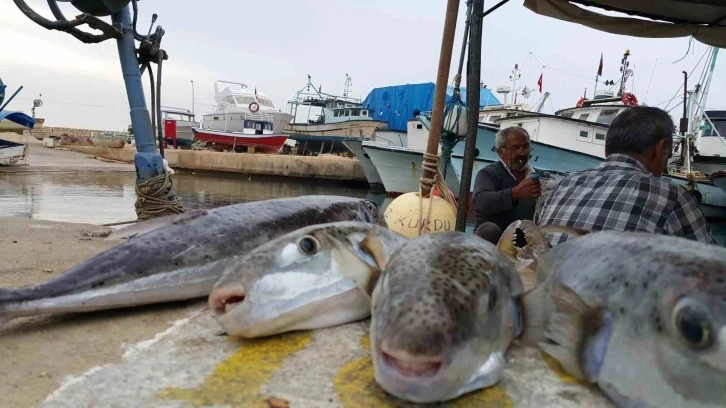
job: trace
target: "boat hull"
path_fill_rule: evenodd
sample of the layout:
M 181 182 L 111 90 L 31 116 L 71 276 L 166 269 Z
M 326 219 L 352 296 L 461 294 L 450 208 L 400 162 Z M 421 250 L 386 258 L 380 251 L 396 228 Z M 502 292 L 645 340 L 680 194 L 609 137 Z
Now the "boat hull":
M 309 137 L 330 138 L 328 141 L 332 140 L 339 141 L 345 138 L 351 138 L 355 137 L 362 138 L 373 138 L 377 129 L 382 129 L 387 127 L 387 123 L 375 120 L 351 120 L 332 123 L 312 124 L 289 124 L 284 132 L 291 134 L 290 138 L 294 140 L 308 140 Z
M 27 146 L 23 144 L 7 141 L 0 138 L 0 165 L 4 165 L 3 166 L 15 164 L 19 161 L 25 158 L 27 151 Z
M 604 159 L 582 153 L 532 141 L 533 152 L 529 163 L 537 170 L 564 173 L 574 173 L 598 166 Z M 710 182 L 703 181 L 696 184 L 702 196 L 700 206 L 706 217 L 713 218 L 726 218 L 726 192 Z M 480 127 L 477 136 L 476 147 L 479 153 L 474 159 L 470 188 L 472 192 L 477 172 L 494 161 L 498 161 L 499 157 L 494 148 L 494 134 L 490 131 Z M 452 156 L 452 163 L 456 176 L 460 181 L 463 163 L 463 143 L 459 143 L 454 149 Z M 674 176 L 663 176 L 675 184 L 684 186 L 689 182 L 685 178 Z
M 361 165 L 369 185 L 371 188 L 382 189 L 384 188 L 381 178 L 375 166 L 367 153 L 363 151 L 362 145 L 362 141 L 350 139 L 342 141 L 342 143 L 349 151 L 355 155 Z
M 280 149 L 287 139 L 287 135 L 266 134 L 258 135 L 218 131 L 206 129 L 193 128 L 195 139 L 201 141 L 212 142 L 218 145 L 226 146 L 234 149 L 239 146 L 249 146 L 268 152 L 275 152 Z
M 368 154 L 380 177 L 387 194 L 396 195 L 411 192 L 417 192 L 419 189 L 419 178 L 423 176 L 423 170 L 422 166 L 423 158 L 423 152 L 397 147 L 382 146 L 363 143 L 363 151 Z M 459 188 L 459 181 L 450 163 L 446 172 L 446 183 L 448 187 L 454 194 L 458 196 Z
M 708 175 L 722 171 L 726 171 L 726 157 L 720 156 L 709 156 L 695 155 L 691 163 L 692 169 L 701 173 L 708 176 Z

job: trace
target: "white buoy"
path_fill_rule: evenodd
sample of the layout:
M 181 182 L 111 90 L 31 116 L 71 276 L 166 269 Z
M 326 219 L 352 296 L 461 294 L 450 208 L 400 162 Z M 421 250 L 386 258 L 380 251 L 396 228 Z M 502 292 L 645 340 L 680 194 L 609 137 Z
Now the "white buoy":
M 456 220 L 455 209 L 444 199 L 434 195 L 432 202 L 428 197 L 420 201 L 418 192 L 412 192 L 401 195 L 393 200 L 388 206 L 384 214 L 387 225 L 390 230 L 397 232 L 409 238 L 413 238 L 419 235 L 419 204 L 422 208 L 422 224 L 424 225 L 421 234 L 451 231 L 455 231 Z M 432 204 L 431 215 L 429 220 L 429 205 L 430 201 Z

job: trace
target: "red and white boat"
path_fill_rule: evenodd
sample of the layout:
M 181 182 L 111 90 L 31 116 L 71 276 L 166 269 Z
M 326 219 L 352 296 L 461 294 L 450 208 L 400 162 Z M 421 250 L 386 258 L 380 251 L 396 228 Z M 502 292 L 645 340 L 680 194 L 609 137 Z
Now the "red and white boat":
M 237 132 L 228 132 L 199 128 L 191 128 L 194 134 L 195 140 L 210 142 L 214 143 L 218 150 L 222 150 L 227 149 L 235 151 L 241 150 L 243 146 L 250 147 L 254 147 L 256 152 L 261 152 L 276 153 L 286 141 L 288 137 L 287 135 L 273 134 L 272 130 L 272 124 L 267 122 L 255 121 L 246 118 L 245 122 L 249 123 L 252 127 L 249 131 Z
M 231 149 L 235 151 L 244 150 L 243 146 L 254 146 L 256 151 L 277 151 L 285 142 L 288 136 L 282 131 L 292 119 L 292 115 L 276 109 L 271 99 L 266 94 L 250 89 L 246 84 L 219 80 L 214 83 L 216 106 L 214 112 L 203 115 L 203 120 L 200 126 L 193 129 L 195 139 L 201 141 L 212 142 L 218 150 Z M 219 84 L 226 84 L 221 90 Z

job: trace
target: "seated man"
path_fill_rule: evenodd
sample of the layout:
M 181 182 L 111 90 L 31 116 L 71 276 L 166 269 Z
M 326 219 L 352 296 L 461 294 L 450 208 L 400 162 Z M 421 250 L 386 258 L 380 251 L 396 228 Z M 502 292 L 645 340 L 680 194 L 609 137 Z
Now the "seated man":
M 668 113 L 655 107 L 633 107 L 621 112 L 612 122 L 606 135 L 605 148 L 606 159 L 598 166 L 569 176 L 562 180 L 545 202 L 538 220 L 539 225 L 559 225 L 595 231 L 609 229 L 624 231 L 640 231 L 678 236 L 707 243 L 715 243 L 698 204 L 691 193 L 661 177 L 672 154 L 674 124 Z M 562 234 L 547 234 L 553 246 L 572 238 Z
M 476 176 L 473 194 L 473 199 L 476 217 L 475 234 L 495 244 L 499 239 L 502 233 L 512 222 L 523 219 L 532 220 L 535 212 L 536 200 L 540 193 L 540 181 L 527 177 L 535 171 L 528 163 L 531 151 L 529 134 L 524 128 L 513 126 L 498 131 L 496 135 L 496 146 L 500 161 L 492 163 L 480 170 Z

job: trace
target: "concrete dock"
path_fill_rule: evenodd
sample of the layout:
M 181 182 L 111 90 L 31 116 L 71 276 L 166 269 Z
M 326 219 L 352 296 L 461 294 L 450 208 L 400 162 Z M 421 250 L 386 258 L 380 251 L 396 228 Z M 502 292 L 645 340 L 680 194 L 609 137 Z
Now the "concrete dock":
M 403 407 L 414 406 L 387 395 L 375 382 L 369 352 L 368 320 L 316 331 L 290 333 L 252 341 L 245 341 L 225 336 L 203 299 L 91 313 L 19 318 L 0 327 L 0 407 L 219 407 Z M 60 275 L 69 268 L 121 242 L 104 239 L 107 228 L 85 224 L 44 221 L 26 218 L 0 218 L 0 288 L 32 285 Z M 543 406 L 604 408 L 612 406 L 596 388 L 582 385 L 564 373 L 558 365 L 535 350 L 515 346 L 508 352 L 505 378 L 495 387 L 467 395 L 442 406 L 461 407 L 539 407 Z M 97 155 L 52 149 L 32 144 L 27 165 L 0 169 L 0 177 L 15 177 L 11 172 L 135 171 L 132 164 L 96 160 Z
M 220 335 L 222 330 L 206 306 L 205 298 L 201 300 L 94 313 L 15 319 L 0 329 L 0 396 L 0 407 L 109 407 L 132 406 L 159 407 L 269 407 L 268 399 L 272 397 L 287 401 L 291 407 L 391 407 L 412 406 L 387 395 L 373 380 L 367 332 L 369 320 L 317 331 L 292 333 L 251 341 L 244 341 Z M 108 229 L 97 226 L 2 217 L 0 288 L 37 283 L 55 276 L 83 260 L 118 243 L 99 237 Z M 493 388 L 467 395 L 443 406 L 512 407 L 612 407 L 596 388 L 584 386 L 562 372 L 558 366 L 535 350 L 514 347 L 508 352 L 508 366 L 504 380 Z

